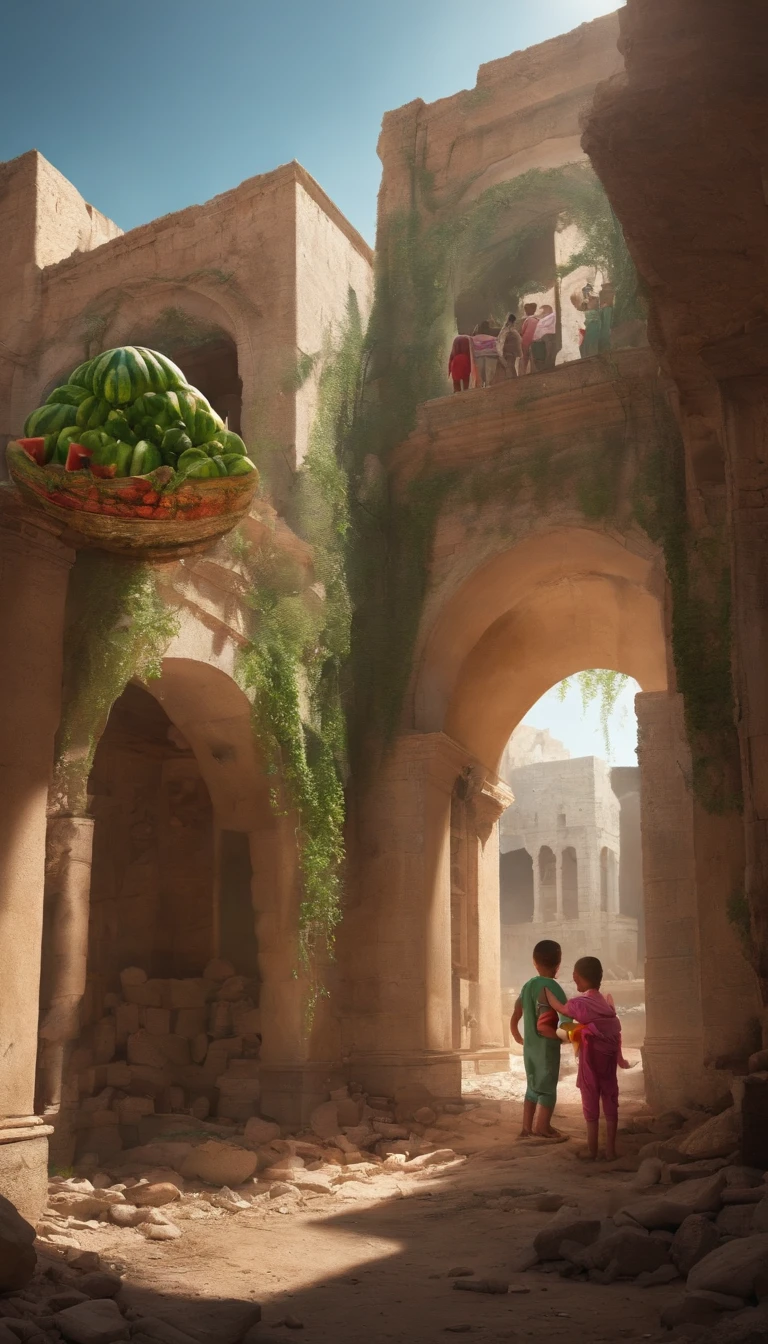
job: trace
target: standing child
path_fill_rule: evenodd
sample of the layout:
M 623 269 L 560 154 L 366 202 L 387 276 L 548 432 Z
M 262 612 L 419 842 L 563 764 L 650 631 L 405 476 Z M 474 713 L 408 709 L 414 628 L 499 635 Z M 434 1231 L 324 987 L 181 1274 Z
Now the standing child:
M 454 339 L 449 357 L 448 372 L 453 383 L 454 393 L 468 389 L 472 368 L 470 337 L 459 334 Z
M 521 1137 L 564 1138 L 550 1123 L 555 1106 L 560 1063 L 560 1041 L 556 1034 L 556 1020 L 551 1017 L 550 1004 L 564 1011 L 565 993 L 556 980 L 562 956 L 560 945 L 552 940 L 541 940 L 533 949 L 533 961 L 537 974 L 524 985 L 515 1006 L 510 1025 L 511 1035 L 523 1048 L 527 1087 L 524 1104 Z M 524 1038 L 520 1037 L 519 1024 L 522 1017 L 524 1028 Z
M 603 968 L 598 958 L 586 956 L 578 960 L 574 966 L 573 979 L 579 994 L 566 1002 L 562 1008 L 560 998 L 547 987 L 545 993 L 551 1008 L 583 1025 L 578 1056 L 577 1086 L 580 1090 L 587 1131 L 588 1157 L 597 1159 L 601 1100 L 606 1126 L 606 1159 L 611 1162 L 616 1156 L 616 1137 L 618 1121 L 618 1092 L 617 1067 L 631 1067 L 623 1058 L 621 1048 L 621 1027 L 612 999 L 601 994 Z

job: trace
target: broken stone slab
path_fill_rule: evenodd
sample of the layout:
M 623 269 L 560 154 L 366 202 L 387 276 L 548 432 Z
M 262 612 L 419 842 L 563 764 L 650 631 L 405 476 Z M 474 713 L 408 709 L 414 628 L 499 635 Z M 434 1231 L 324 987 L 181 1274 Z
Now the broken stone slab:
M 746 1237 L 750 1235 L 753 1229 L 755 1213 L 755 1206 L 750 1204 L 737 1204 L 725 1206 L 718 1215 L 716 1221 L 716 1226 L 721 1237 Z
M 167 982 L 167 1002 L 169 1007 L 180 1012 L 205 1010 L 206 1000 L 206 986 L 204 980 L 199 978 L 171 979 Z
M 676 1141 L 679 1151 L 685 1156 L 692 1159 L 724 1157 L 729 1155 L 738 1147 L 740 1139 L 740 1120 L 736 1107 L 730 1107 L 717 1115 L 711 1117 L 698 1127 Z
M 691 1214 L 681 1223 L 674 1236 L 670 1249 L 670 1258 L 683 1277 L 687 1276 L 695 1265 L 718 1247 L 720 1243 L 720 1234 L 712 1221 L 702 1214 Z
M 152 1304 L 154 1315 L 177 1330 L 202 1344 L 237 1344 L 250 1328 L 258 1324 L 261 1318 L 261 1309 L 258 1303 L 226 1298 L 214 1299 L 197 1298 L 193 1302 L 170 1298 L 162 1298 Z
M 651 1158 L 658 1159 L 667 1164 L 678 1164 L 684 1161 L 685 1159 L 678 1147 L 664 1140 L 653 1140 L 641 1147 L 639 1151 L 638 1156 L 641 1161 Z
M 419 1155 L 407 1161 L 402 1169 L 407 1173 L 419 1171 L 434 1165 L 443 1165 L 457 1160 L 457 1153 L 451 1148 L 443 1148 Z
M 659 1158 L 646 1158 L 641 1163 L 637 1172 L 630 1183 L 631 1189 L 648 1189 L 656 1185 L 661 1181 L 664 1165 Z
M 744 1205 L 758 1205 L 765 1197 L 765 1186 L 739 1188 L 735 1187 L 728 1187 L 723 1193 L 723 1206 Z
M 181 1175 L 186 1179 L 199 1179 L 218 1188 L 224 1185 L 232 1187 L 241 1185 L 255 1174 L 258 1164 L 258 1157 L 252 1150 L 224 1142 L 211 1139 L 191 1149 L 181 1165 Z
M 725 1179 L 721 1172 L 714 1176 L 678 1183 L 668 1195 L 650 1195 L 640 1200 L 630 1202 L 617 1212 L 616 1223 L 626 1223 L 632 1221 L 647 1229 L 658 1228 L 677 1228 L 690 1213 L 716 1212 L 720 1208 L 722 1191 L 725 1187 Z
M 168 1182 L 158 1183 L 140 1183 L 126 1188 L 125 1195 L 126 1201 L 138 1207 L 163 1207 L 181 1198 L 181 1190 L 175 1185 Z
M 243 1139 L 245 1145 L 256 1150 L 274 1139 L 279 1139 L 281 1134 L 281 1128 L 276 1122 L 270 1121 L 254 1115 L 246 1123 Z
M 35 1228 L 23 1218 L 13 1203 L 0 1195 L 0 1293 L 23 1288 L 33 1276 L 37 1259 L 36 1252 L 33 1245 L 36 1235 Z
M 600 1234 L 601 1225 L 598 1219 L 574 1218 L 572 1210 L 560 1210 L 554 1217 L 534 1238 L 533 1247 L 539 1259 L 543 1261 L 560 1259 L 560 1244 L 565 1241 L 574 1241 L 583 1246 L 589 1246 L 597 1240 Z
M 702 1290 L 686 1293 L 689 1299 L 708 1302 L 719 1312 L 737 1312 L 743 1310 L 744 1304 L 741 1298 L 732 1295 Z
M 193 1344 L 192 1337 L 156 1317 L 141 1317 L 132 1322 L 129 1328 L 132 1341 L 136 1339 L 136 1344 L 189 1344 Z
M 747 1300 L 755 1295 L 758 1299 L 768 1296 L 768 1235 L 761 1234 L 738 1239 L 720 1246 L 696 1264 L 689 1273 L 688 1286 L 691 1291 L 700 1289 L 730 1294 Z
M 182 1231 L 177 1225 L 171 1222 L 155 1223 L 148 1220 L 140 1225 L 139 1229 L 143 1236 L 152 1241 L 168 1241 L 177 1239 L 182 1236 Z
M 75 1344 L 109 1344 L 129 1337 L 128 1326 L 115 1301 L 111 1299 L 101 1299 L 79 1304 L 56 1313 L 55 1318 L 56 1325 L 66 1339 Z
M 408 1140 L 410 1137 L 410 1131 L 407 1126 L 395 1124 L 383 1121 L 375 1120 L 372 1123 L 372 1127 L 376 1133 L 383 1139 L 392 1140 Z
M 764 1182 L 767 1173 L 759 1169 L 735 1164 L 724 1166 L 723 1170 L 726 1178 L 727 1186 L 741 1189 L 760 1187 Z

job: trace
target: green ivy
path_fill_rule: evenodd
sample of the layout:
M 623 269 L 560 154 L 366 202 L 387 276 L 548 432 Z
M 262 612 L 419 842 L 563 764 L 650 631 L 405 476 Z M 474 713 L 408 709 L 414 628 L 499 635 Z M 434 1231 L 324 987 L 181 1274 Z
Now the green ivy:
M 575 679 L 581 693 L 582 709 L 585 714 L 591 704 L 598 700 L 600 722 L 606 754 L 610 760 L 611 753 L 610 730 L 610 719 L 620 695 L 629 681 L 628 675 L 607 669 L 586 669 L 572 677 L 564 679 L 557 687 L 558 697 L 562 703 Z
M 161 676 L 162 656 L 178 629 L 176 615 L 159 599 L 155 571 L 148 565 L 125 561 L 101 552 L 79 552 L 68 587 L 64 648 L 62 713 L 56 743 L 52 795 L 56 811 L 83 816 L 87 809 L 87 785 L 97 747 L 112 706 L 135 676 L 144 681 Z
M 294 809 L 298 818 L 302 892 L 299 916 L 299 962 L 310 981 L 309 1018 L 323 989 L 317 967 L 320 953 L 333 951 L 334 932 L 340 918 L 341 877 L 343 869 L 347 741 L 342 682 L 350 648 L 351 607 L 346 568 L 349 521 L 349 484 L 345 455 L 358 401 L 363 335 L 356 295 L 350 290 L 345 323 L 334 341 L 330 335 L 320 356 L 300 362 L 304 378 L 319 364 L 318 407 L 305 460 L 296 476 L 286 517 L 298 534 L 311 545 L 316 583 L 322 588 L 306 596 L 304 572 L 275 548 L 264 547 L 251 552 L 239 542 L 240 555 L 250 576 L 255 631 L 239 659 L 239 678 L 253 702 L 254 728 L 273 784 L 272 801 L 276 810 Z

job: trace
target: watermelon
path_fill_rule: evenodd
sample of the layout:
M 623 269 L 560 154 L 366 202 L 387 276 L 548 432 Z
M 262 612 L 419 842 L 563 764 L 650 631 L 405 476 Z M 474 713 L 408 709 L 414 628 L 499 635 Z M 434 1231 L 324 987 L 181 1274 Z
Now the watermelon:
M 94 429 L 85 431 L 80 434 L 80 441 L 84 446 L 94 450 L 103 444 L 112 441 L 109 435 L 103 429 Z
M 165 432 L 161 426 L 147 417 L 133 422 L 133 434 L 136 439 L 145 439 L 159 447 L 162 443 L 164 432 Z
M 131 462 L 134 451 L 134 446 L 128 443 L 111 440 L 103 443 L 93 450 L 91 464 L 94 475 L 107 478 L 124 477 L 129 474 Z
M 83 387 L 90 392 L 93 386 L 93 372 L 94 360 L 88 360 L 77 367 L 69 376 L 67 383 Z
M 203 407 L 212 415 L 217 429 L 224 430 L 224 422 L 211 405 L 209 401 L 200 390 L 191 385 L 187 385 L 185 390 L 193 395 L 197 403 L 198 407 Z
M 141 440 L 135 446 L 131 460 L 129 475 L 134 476 L 145 475 L 154 470 L 162 464 L 160 450 L 153 444 L 145 440 Z
M 192 447 L 192 442 L 186 430 L 177 428 L 170 428 L 165 431 L 162 441 L 162 450 L 180 454 L 188 450 Z
M 74 405 L 57 403 L 40 407 L 31 413 L 24 425 L 24 435 L 30 437 L 57 432 L 66 427 L 74 425 L 76 421 L 77 409 Z
M 90 464 L 91 451 L 75 441 L 68 443 L 65 464 L 65 471 L 72 472 L 83 470 L 89 468 Z
M 36 437 L 32 438 L 22 438 L 17 441 L 24 450 L 38 465 L 43 466 L 45 462 L 45 437 Z
M 230 476 L 239 476 L 249 474 L 257 471 L 255 464 L 247 457 L 238 456 L 235 462 L 227 462 L 227 474 Z
M 186 470 L 186 475 L 191 478 L 198 479 L 207 479 L 218 478 L 219 474 L 219 470 L 216 464 L 213 460 L 207 458 L 203 458 L 190 464 Z
M 110 409 L 110 405 L 107 401 L 89 394 L 86 399 L 79 404 L 76 417 L 77 425 L 89 430 L 96 429 L 105 421 Z
M 114 405 L 122 405 L 133 401 L 152 388 L 152 378 L 143 355 L 135 347 L 121 347 L 104 352 L 95 359 L 93 374 L 93 392 Z
M 219 429 L 213 437 L 216 439 L 221 446 L 223 454 L 238 454 L 242 456 L 247 455 L 247 449 L 245 444 L 241 437 L 235 433 L 226 429 Z
M 203 449 L 195 447 L 191 447 L 180 454 L 178 458 L 178 468 L 182 470 L 196 462 L 205 461 L 209 460 Z
M 227 469 L 225 463 L 220 455 L 214 455 L 210 460 L 217 468 L 218 474 L 222 477 L 227 475 Z
M 80 444 L 80 439 L 81 431 L 77 425 L 69 425 L 60 431 L 57 437 L 55 453 L 53 460 L 64 466 L 68 459 L 68 452 L 70 443 L 74 441 Z M 68 470 L 74 470 L 71 466 Z
M 65 404 L 78 406 L 90 396 L 88 389 L 72 384 L 65 384 L 53 390 L 46 400 L 45 404 Z
M 104 430 L 112 437 L 116 440 L 127 442 L 136 442 L 136 437 L 124 415 L 120 411 L 112 410 L 108 415 L 104 423 Z
M 198 407 L 195 415 L 193 424 L 189 431 L 193 445 L 202 446 L 210 442 L 216 430 L 216 424 L 212 412 L 204 407 Z
M 136 347 L 137 351 L 144 357 L 150 370 L 152 379 L 151 386 L 153 390 L 160 392 L 170 389 L 187 387 L 187 381 L 181 369 L 166 356 L 159 352 L 142 347 Z
M 45 446 L 44 451 L 44 464 L 47 465 L 55 460 L 55 455 L 58 435 L 54 433 L 45 436 L 44 442 Z

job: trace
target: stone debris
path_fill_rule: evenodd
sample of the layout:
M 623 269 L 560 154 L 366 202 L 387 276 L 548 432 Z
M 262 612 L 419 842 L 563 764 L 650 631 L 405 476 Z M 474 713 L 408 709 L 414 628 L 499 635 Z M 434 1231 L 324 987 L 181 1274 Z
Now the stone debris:
M 0 1293 L 23 1288 L 31 1279 L 35 1269 L 37 1258 L 33 1243 L 35 1239 L 35 1229 L 19 1213 L 13 1204 L 0 1195 Z
M 677 1141 L 678 1150 L 686 1157 L 693 1159 L 724 1157 L 734 1152 L 738 1147 L 740 1139 L 740 1129 L 739 1116 L 735 1107 L 731 1107 L 719 1114 L 709 1118 L 701 1125 Z
M 681 1223 L 675 1234 L 670 1247 L 670 1258 L 683 1277 L 687 1276 L 695 1265 L 720 1245 L 720 1235 L 713 1222 L 704 1215 L 692 1213 Z
M 128 1339 L 129 1335 L 128 1324 L 122 1315 L 118 1306 L 112 1299 L 98 1299 L 75 1305 L 57 1313 L 55 1317 L 55 1322 L 65 1339 L 74 1344 L 113 1344 L 113 1341 Z

